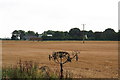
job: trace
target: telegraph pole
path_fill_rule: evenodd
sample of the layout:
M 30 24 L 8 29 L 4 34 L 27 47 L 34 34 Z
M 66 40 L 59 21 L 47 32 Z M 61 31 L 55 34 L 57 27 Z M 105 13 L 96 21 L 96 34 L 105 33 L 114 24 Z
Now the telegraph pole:
M 85 24 L 82 24 L 83 26 L 83 42 L 84 44 L 85 38 L 84 32 Z

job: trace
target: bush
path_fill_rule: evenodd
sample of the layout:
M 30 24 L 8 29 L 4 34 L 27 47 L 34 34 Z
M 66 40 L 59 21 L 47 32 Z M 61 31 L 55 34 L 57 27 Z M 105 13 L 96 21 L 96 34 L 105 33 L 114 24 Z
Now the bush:
M 58 76 L 57 76 L 51 72 L 49 71 L 48 71 L 49 70 L 49 67 L 43 66 L 43 68 L 41 67 L 40 69 L 37 63 L 33 63 L 32 61 L 23 61 L 19 60 L 19 62 L 16 66 L 12 66 L 5 68 L 3 68 L 2 73 L 2 79 L 6 80 L 9 79 L 9 80 L 12 79 L 10 80 L 16 79 L 14 80 L 19 79 L 23 78 L 21 79 L 24 80 L 22 79 L 28 80 L 26 79 L 31 80 L 29 79 L 33 80 L 37 80 L 35 79 L 40 80 L 44 78 L 49 78 L 51 80 L 52 78 L 55 79 L 53 78 L 58 78 Z M 47 70 L 47 68 L 48 68 L 48 70 Z

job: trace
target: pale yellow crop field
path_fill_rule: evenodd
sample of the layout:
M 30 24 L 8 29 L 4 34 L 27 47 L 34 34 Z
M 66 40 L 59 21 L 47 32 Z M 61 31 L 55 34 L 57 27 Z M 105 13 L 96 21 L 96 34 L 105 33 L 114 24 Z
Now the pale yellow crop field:
M 69 70 L 76 76 L 78 75 L 83 77 L 84 78 L 117 78 L 118 76 L 118 42 L 116 41 L 86 41 L 84 45 L 82 42 L 83 41 L 39 41 L 41 42 L 34 41 L 36 42 L 30 41 L 2 41 L 2 59 L 3 67 L 6 66 L 13 65 L 17 63 L 19 59 L 26 60 L 31 60 L 35 62 L 39 62 L 40 67 L 41 66 L 45 65 L 50 67 L 51 68 L 55 68 L 59 69 L 59 65 L 54 63 L 53 61 L 49 61 L 48 56 L 50 54 L 55 51 L 67 51 L 69 52 L 77 50 L 80 51 L 79 58 L 79 62 L 73 61 L 70 63 L 66 63 L 63 68 L 65 69 L 63 70 Z

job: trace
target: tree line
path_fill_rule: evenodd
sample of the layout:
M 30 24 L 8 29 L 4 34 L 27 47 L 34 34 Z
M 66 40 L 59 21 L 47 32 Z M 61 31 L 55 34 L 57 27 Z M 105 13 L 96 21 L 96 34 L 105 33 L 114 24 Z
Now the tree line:
M 73 28 L 68 31 L 55 31 L 51 30 L 45 31 L 41 34 L 37 34 L 39 33 L 33 31 L 29 31 L 25 32 L 24 30 L 15 30 L 12 32 L 12 36 L 11 39 L 14 40 L 30 40 L 30 38 L 41 38 L 43 40 L 82 40 L 84 38 L 86 40 L 111 40 L 116 41 L 120 39 L 120 30 L 117 32 L 113 31 L 115 30 L 110 28 L 105 29 L 105 31 L 101 32 L 94 32 L 91 30 L 88 31 L 84 30 L 85 31 L 78 29 L 80 28 Z

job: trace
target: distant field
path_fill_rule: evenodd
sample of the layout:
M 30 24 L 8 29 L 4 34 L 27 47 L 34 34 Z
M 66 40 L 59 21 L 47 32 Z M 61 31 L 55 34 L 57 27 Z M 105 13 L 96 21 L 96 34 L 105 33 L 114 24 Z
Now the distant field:
M 17 63 L 19 59 L 26 60 L 31 60 L 37 62 L 39 62 L 40 66 L 46 65 L 50 67 L 51 68 L 55 68 L 59 69 L 59 65 L 55 64 L 53 61 L 49 61 L 48 59 L 48 55 L 55 51 L 68 51 L 70 52 L 76 50 L 80 51 L 79 57 L 79 61 L 78 62 L 74 61 L 72 63 L 68 63 L 63 66 L 64 70 L 71 70 L 76 78 L 77 74 L 78 75 L 85 78 L 117 78 L 118 76 L 118 42 L 116 41 L 86 41 L 84 45 L 82 42 L 83 41 L 44 41 L 40 42 L 34 41 L 36 42 L 30 41 L 3 41 L 2 44 L 2 57 L 3 67 L 16 64 Z

